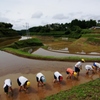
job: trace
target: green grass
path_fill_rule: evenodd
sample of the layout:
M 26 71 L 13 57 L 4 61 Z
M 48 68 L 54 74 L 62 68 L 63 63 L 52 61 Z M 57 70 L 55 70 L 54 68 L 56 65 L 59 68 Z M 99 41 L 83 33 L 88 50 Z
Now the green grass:
M 8 47 L 17 49 L 26 47 L 37 46 L 43 46 L 42 42 L 38 39 L 37 38 L 33 38 L 31 39 L 24 40 L 18 41 L 17 41 L 7 46 Z
M 42 100 L 100 100 L 100 78 L 97 79 L 92 81 L 91 81 L 87 83 L 82 84 L 78 86 L 76 86 L 69 90 L 63 91 L 60 92 L 54 95 L 52 95 L 48 97 L 47 97 L 44 99 Z
M 100 34 L 83 34 L 82 37 L 94 37 L 97 38 L 95 37 L 100 38 Z
M 27 52 L 25 52 L 22 50 L 11 48 L 2 48 L 1 50 L 14 54 L 18 56 L 24 57 L 32 59 L 36 59 L 47 60 L 51 60 L 55 61 L 53 60 L 58 61 L 78 61 L 83 58 L 84 58 L 86 62 L 90 61 L 88 62 L 92 61 L 92 62 L 96 61 L 100 61 L 100 58 L 89 58 L 76 56 L 72 56 L 62 57 L 48 56 L 44 56 L 33 54 L 31 54 Z

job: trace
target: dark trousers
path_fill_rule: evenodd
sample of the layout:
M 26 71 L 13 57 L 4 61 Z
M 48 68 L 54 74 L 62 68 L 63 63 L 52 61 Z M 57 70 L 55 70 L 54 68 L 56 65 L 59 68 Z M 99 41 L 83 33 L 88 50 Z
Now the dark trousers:
M 8 93 L 8 88 L 9 88 L 7 84 L 4 88 L 4 92 L 7 93 Z
M 21 84 L 18 78 L 17 81 L 17 82 L 20 87 Z

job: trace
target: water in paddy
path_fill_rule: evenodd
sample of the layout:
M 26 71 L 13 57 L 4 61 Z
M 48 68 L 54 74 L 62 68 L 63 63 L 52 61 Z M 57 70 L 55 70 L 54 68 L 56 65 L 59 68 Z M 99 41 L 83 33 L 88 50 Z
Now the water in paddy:
M 87 82 L 91 80 L 93 80 L 100 77 L 100 73 L 98 71 L 96 74 L 92 75 L 86 75 L 85 72 L 86 72 L 84 66 L 87 64 L 93 64 L 90 62 L 85 62 L 83 65 L 83 69 L 82 69 L 79 77 L 78 80 L 74 80 L 66 79 L 66 68 L 70 67 L 73 68 L 73 67 L 76 62 L 70 62 L 54 61 L 36 60 L 24 58 L 13 55 L 2 51 L 0 51 L 0 100 L 39 100 L 46 97 L 46 96 L 50 96 L 50 95 L 58 93 L 58 92 L 72 88 L 74 86 Z M 26 77 L 30 80 L 31 84 L 31 86 L 28 91 L 28 93 L 20 92 L 18 90 L 19 88 L 17 84 L 16 79 L 22 75 Z M 12 81 L 12 87 L 14 91 L 14 93 L 13 97 L 9 97 L 5 95 L 3 91 L 3 87 L 4 81 L 6 78 L 10 78 Z M 42 72 L 45 75 L 46 79 L 46 85 L 43 87 L 37 87 L 36 76 L 36 75 L 38 72 Z M 55 71 L 59 71 L 63 76 L 63 82 L 60 84 L 53 83 L 53 74 Z

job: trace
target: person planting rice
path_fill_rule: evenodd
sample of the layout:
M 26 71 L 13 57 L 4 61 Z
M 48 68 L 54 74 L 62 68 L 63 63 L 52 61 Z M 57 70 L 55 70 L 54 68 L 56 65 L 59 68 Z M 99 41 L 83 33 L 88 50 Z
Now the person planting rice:
M 37 73 L 36 78 L 38 85 L 37 83 L 38 88 L 41 84 L 41 86 L 45 85 L 46 80 L 44 75 L 41 73 Z
M 57 70 L 55 73 L 54 71 L 54 78 L 53 82 L 55 83 L 56 82 L 61 82 L 63 79 L 62 73 L 61 75 Z
M 92 73 L 95 73 L 95 67 L 91 65 L 85 65 L 86 73 L 87 74 L 89 74 L 90 71 L 92 71 Z
M 25 77 L 24 76 L 20 76 L 21 77 L 17 78 L 17 81 L 19 88 L 20 86 L 19 91 L 23 90 L 26 91 L 30 85 L 30 81 Z
M 81 59 L 81 61 L 79 61 L 76 63 L 74 67 L 75 67 L 75 72 L 77 72 L 77 74 L 79 77 L 80 69 L 82 69 L 82 63 L 86 62 L 85 61 L 84 59 Z
M 95 66 L 95 69 L 100 71 L 100 63 L 96 62 L 95 63 L 94 61 L 93 66 Z
M 9 93 L 13 94 L 12 83 L 10 79 L 6 79 L 4 82 L 4 86 L 3 86 L 5 94 L 9 95 Z
M 66 73 L 67 73 L 67 77 L 65 78 L 69 79 L 68 78 L 72 79 L 73 78 L 77 78 L 78 77 L 76 72 L 72 69 L 71 68 L 67 68 Z

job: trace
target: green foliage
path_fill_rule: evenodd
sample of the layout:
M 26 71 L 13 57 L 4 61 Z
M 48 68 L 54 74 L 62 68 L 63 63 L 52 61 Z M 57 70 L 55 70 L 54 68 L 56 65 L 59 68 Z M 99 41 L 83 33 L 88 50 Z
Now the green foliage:
M 70 26 L 70 27 L 77 26 L 78 26 L 83 29 L 90 28 L 93 26 L 96 26 L 96 21 L 91 19 L 87 21 L 83 20 L 82 21 L 77 19 L 75 19 L 71 21 Z
M 3 37 L 9 37 L 18 36 L 18 34 L 15 30 L 11 29 L 8 29 L 0 28 L 0 31 L 3 35 Z
M 98 77 L 98 79 L 91 81 L 87 83 L 82 84 L 78 86 L 76 86 L 69 90 L 58 92 L 60 93 L 47 97 L 44 99 L 42 100 L 100 100 L 100 95 L 99 97 L 100 93 L 100 86 L 99 82 L 100 84 L 100 80 Z
M 65 31 L 52 31 L 48 32 L 41 32 L 43 33 L 39 32 L 38 33 L 32 32 L 29 34 L 34 35 L 48 36 L 52 36 L 57 37 L 66 36 Z
M 87 39 L 87 42 L 92 43 L 90 44 L 100 45 L 100 38 L 95 38 L 91 37 Z
M 13 25 L 9 23 L 0 22 L 0 28 L 8 28 L 8 29 L 12 28 Z
M 87 41 L 85 42 L 95 45 L 100 45 L 100 34 L 84 34 L 81 36 L 87 38 Z
M 94 38 L 100 38 L 100 34 L 83 34 L 82 37 L 87 37 L 92 38 L 96 37 Z
M 67 28 L 66 32 L 64 33 L 67 35 L 71 34 L 71 32 L 70 28 Z
M 81 34 L 75 34 L 74 32 L 72 33 L 67 37 L 72 38 L 79 39 L 81 36 Z
M 81 37 L 81 33 L 82 29 L 78 26 L 74 26 L 72 27 L 70 28 L 72 29 L 68 29 L 67 32 L 68 36 L 69 38 L 73 38 L 77 39 Z M 69 33 L 70 34 L 68 34 L 68 33 Z
M 39 40 L 35 38 L 31 39 L 23 40 L 15 42 L 12 44 L 6 47 L 14 48 L 17 49 L 25 47 L 38 46 L 43 46 L 42 42 Z
M 72 23 L 68 23 L 62 24 L 64 23 L 59 24 L 59 23 L 48 24 L 44 26 L 38 26 L 32 27 L 27 30 L 16 31 L 12 29 L 12 27 L 13 25 L 9 23 L 0 23 L 0 37 L 11 37 L 19 35 L 26 35 L 26 31 L 29 31 L 30 33 L 30 35 L 39 35 L 46 36 L 44 35 L 48 36 L 52 36 L 57 37 L 66 36 L 67 38 L 68 34 L 71 38 L 80 38 L 81 36 L 81 34 L 85 34 L 87 32 L 83 31 L 82 30 L 82 29 L 86 29 L 87 27 L 87 29 L 93 27 L 91 26 L 96 26 L 96 21 L 91 19 L 87 21 L 83 20 L 82 21 L 77 19 L 75 19 L 70 22 Z M 63 31 L 63 34 L 59 34 L 59 32 L 62 33 Z
M 62 23 L 60 24 L 58 23 L 48 24 L 44 26 L 40 26 L 34 27 L 29 28 L 30 35 L 36 35 L 47 36 L 62 37 L 60 36 L 75 38 L 76 39 L 80 38 L 82 34 L 86 34 L 88 32 L 86 30 L 82 31 L 84 29 L 88 29 L 93 26 L 96 26 L 96 21 L 91 19 L 87 21 L 83 20 L 82 21 L 77 19 L 73 19 L 71 23 L 67 23 L 63 24 Z M 26 34 L 25 31 L 21 31 L 21 32 L 18 33 L 24 35 Z M 58 34 L 61 33 L 62 33 L 63 31 L 63 34 Z
M 83 29 L 81 32 L 81 34 L 87 34 L 92 33 L 92 30 L 88 29 Z
M 0 37 L 4 37 L 3 33 L 1 31 L 0 33 Z
M 71 29 L 71 31 L 75 31 L 75 32 L 79 30 L 80 30 L 82 29 L 78 26 L 72 26 Z
M 9 23 L 0 23 L 0 38 L 5 37 L 13 37 L 18 36 L 18 33 L 14 30 L 12 28 L 13 25 Z

